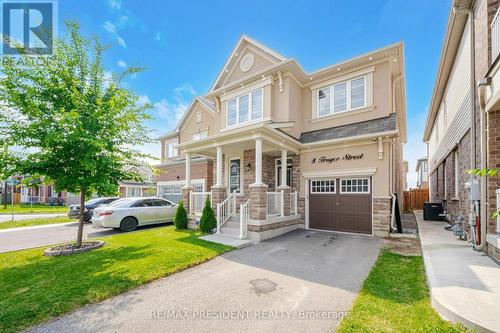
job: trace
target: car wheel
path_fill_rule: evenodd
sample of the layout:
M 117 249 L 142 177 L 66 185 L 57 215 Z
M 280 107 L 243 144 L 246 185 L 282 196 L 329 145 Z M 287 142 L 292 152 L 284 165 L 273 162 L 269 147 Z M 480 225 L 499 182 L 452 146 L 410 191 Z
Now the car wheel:
M 129 232 L 134 230 L 136 229 L 138 224 L 137 220 L 133 217 L 127 217 L 123 219 L 120 225 L 120 230 L 125 232 Z

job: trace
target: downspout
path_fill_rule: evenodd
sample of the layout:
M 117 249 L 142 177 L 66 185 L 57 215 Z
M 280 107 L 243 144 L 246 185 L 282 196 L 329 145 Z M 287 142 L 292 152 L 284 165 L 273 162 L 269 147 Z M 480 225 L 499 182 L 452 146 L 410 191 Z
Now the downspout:
M 486 168 L 487 156 L 487 122 L 485 110 L 486 100 L 486 87 L 491 85 L 491 78 L 487 78 L 479 81 L 478 84 L 478 92 L 480 112 L 480 131 L 481 135 L 480 140 L 480 158 L 481 168 Z M 480 234 L 481 243 L 473 248 L 479 251 L 484 249 L 486 245 L 487 222 L 488 218 L 487 205 L 487 175 L 480 178 L 480 187 L 481 191 L 480 196 L 480 215 L 481 217 Z

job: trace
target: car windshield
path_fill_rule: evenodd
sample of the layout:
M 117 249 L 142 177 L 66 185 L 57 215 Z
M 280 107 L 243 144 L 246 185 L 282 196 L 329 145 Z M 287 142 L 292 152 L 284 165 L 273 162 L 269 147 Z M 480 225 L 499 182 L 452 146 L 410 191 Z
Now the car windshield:
M 125 207 L 129 205 L 137 199 L 125 198 L 124 198 L 115 201 L 109 204 L 108 206 L 113 207 Z
M 92 205 L 100 203 L 101 201 L 104 202 L 104 199 L 102 198 L 95 198 L 90 200 L 84 203 L 87 205 Z

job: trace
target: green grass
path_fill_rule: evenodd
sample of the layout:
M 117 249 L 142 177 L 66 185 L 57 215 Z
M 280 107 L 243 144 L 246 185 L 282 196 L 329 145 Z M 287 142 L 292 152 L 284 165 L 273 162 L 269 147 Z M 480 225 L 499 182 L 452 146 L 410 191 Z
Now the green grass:
M 404 256 L 384 250 L 381 254 L 364 283 L 361 291 L 348 315 L 340 324 L 337 331 L 341 333 L 350 332 L 463 332 L 462 328 L 451 324 L 440 317 L 431 306 L 422 256 Z
M 68 207 L 64 206 L 35 205 L 32 206 L 28 204 L 19 205 L 21 204 L 15 204 L 14 207 L 14 213 L 17 214 L 45 213 L 64 213 L 68 212 Z M 8 204 L 6 209 L 3 205 L 0 205 L 0 215 L 7 214 L 12 214 L 12 206 Z
M 23 227 L 40 225 L 53 224 L 59 223 L 72 222 L 72 221 L 76 222 L 78 220 L 72 220 L 65 216 L 59 216 L 61 217 L 42 218 L 23 220 L 18 220 L 0 223 L 0 229 L 16 228 Z
M 100 301 L 161 277 L 203 262 L 229 250 L 230 247 L 204 241 L 196 237 L 200 234 L 193 231 L 177 231 L 171 226 L 105 237 L 106 244 L 103 248 L 82 254 L 49 258 L 42 256 L 42 249 L 32 249 L 0 254 L 0 332 L 11 332 L 18 331 L 50 319 L 87 304 Z

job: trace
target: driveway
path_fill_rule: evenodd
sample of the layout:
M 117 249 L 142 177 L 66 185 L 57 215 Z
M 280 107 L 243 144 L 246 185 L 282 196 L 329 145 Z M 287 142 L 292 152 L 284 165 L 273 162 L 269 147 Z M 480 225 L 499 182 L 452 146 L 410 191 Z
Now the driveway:
M 330 332 L 350 308 L 354 299 L 377 257 L 381 243 L 379 239 L 365 236 L 345 235 L 298 230 L 265 242 L 228 253 L 208 262 L 97 304 L 88 306 L 45 325 L 37 327 L 31 332 L 232 332 Z
M 56 224 L 52 224 L 40 226 L 26 227 L 11 229 L 0 230 L 0 253 L 43 246 L 65 242 L 74 241 L 76 237 L 78 222 L 69 222 L 71 223 Z M 118 232 L 112 229 L 94 229 L 91 224 L 87 223 L 84 226 L 84 238 L 100 237 L 114 234 Z
M 67 214 L 63 213 L 53 214 L 49 213 L 47 214 L 14 214 L 14 220 L 24 220 L 42 218 L 49 218 L 61 216 L 67 216 Z M 5 222 L 9 222 L 12 220 L 12 216 L 9 214 L 0 214 L 0 223 Z

